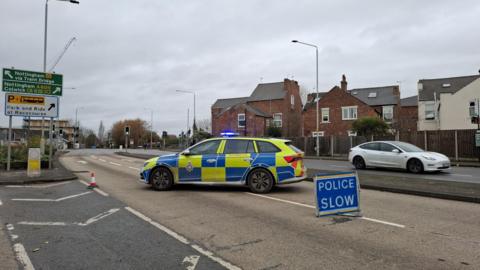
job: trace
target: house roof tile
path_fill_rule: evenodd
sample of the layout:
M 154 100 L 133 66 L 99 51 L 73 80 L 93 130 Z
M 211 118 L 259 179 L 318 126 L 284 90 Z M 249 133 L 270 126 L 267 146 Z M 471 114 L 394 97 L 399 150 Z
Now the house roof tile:
M 474 81 L 480 77 L 480 75 L 473 75 L 471 76 L 466 76 L 446 78 L 430 79 L 425 79 L 419 80 L 419 84 L 422 84 L 422 89 L 418 91 L 419 93 L 419 101 L 426 101 L 434 99 L 434 92 L 436 94 L 437 101 L 440 97 L 440 93 L 455 93 Z

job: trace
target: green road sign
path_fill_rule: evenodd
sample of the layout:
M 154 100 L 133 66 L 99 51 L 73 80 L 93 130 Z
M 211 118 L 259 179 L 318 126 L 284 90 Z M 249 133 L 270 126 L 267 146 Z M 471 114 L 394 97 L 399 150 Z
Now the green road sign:
M 2 84 L 2 91 L 7 92 L 11 92 L 33 94 L 45 95 L 62 96 L 63 75 L 59 74 L 37 72 L 13 69 L 4 68 L 2 73 L 3 77 Z

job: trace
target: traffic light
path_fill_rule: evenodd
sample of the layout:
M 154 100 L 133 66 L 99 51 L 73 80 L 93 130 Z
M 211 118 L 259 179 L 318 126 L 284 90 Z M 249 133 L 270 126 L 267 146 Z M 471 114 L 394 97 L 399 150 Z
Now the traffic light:
M 55 124 L 52 124 L 52 131 L 55 131 Z
M 130 127 L 129 126 L 125 126 L 124 131 L 127 136 L 130 132 Z
M 63 135 L 63 129 L 59 129 L 59 135 Z

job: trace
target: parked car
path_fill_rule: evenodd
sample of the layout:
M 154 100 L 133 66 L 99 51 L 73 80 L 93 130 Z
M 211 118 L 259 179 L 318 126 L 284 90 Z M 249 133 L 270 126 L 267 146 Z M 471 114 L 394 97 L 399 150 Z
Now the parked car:
M 398 141 L 374 141 L 370 142 L 364 143 L 350 149 L 348 160 L 354 165 L 356 169 L 363 169 L 367 167 L 381 167 L 405 169 L 413 173 L 419 173 L 425 171 L 438 171 L 450 168 L 450 161 L 448 157 L 442 154 L 435 152 L 428 152 L 412 144 Z
M 147 184 L 158 190 L 168 190 L 175 184 L 190 183 L 205 183 L 247 185 L 253 193 L 268 193 L 274 185 L 278 185 L 302 181 L 306 178 L 306 169 L 303 162 L 303 152 L 291 144 L 290 140 L 258 138 L 215 138 L 205 140 L 177 154 L 165 155 L 147 160 L 140 174 L 140 178 Z

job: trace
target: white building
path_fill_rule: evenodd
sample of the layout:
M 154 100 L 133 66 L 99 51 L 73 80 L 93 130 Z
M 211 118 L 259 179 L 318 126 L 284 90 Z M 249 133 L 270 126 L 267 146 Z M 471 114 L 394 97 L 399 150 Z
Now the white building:
M 480 75 L 467 76 L 435 79 L 423 79 L 418 82 L 418 131 L 429 130 L 452 130 L 477 129 L 477 123 L 472 121 L 472 114 L 478 115 L 478 104 L 476 103 L 480 98 Z

